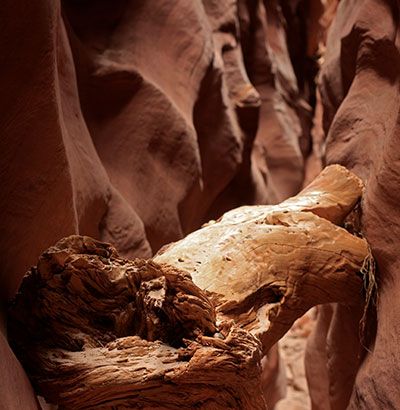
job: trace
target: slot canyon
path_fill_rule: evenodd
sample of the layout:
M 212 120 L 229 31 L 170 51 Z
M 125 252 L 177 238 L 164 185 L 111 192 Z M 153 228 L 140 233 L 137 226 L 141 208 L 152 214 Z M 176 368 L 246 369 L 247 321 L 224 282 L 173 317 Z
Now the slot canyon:
M 0 9 L 0 146 L 0 166 L 3 183 L 0 199 L 0 410 L 159 409 L 379 410 L 400 409 L 400 149 L 396 144 L 400 106 L 400 2 L 392 0 L 3 0 Z

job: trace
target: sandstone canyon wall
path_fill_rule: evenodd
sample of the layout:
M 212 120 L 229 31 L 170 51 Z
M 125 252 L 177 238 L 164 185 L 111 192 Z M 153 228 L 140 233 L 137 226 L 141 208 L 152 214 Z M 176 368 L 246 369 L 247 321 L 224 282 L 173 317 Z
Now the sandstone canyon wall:
M 360 343 L 359 322 L 363 313 L 362 309 L 349 311 L 337 306 L 326 306 L 322 308 L 316 331 L 310 341 L 307 364 L 310 377 L 320 374 L 320 384 L 311 389 L 314 408 L 394 409 L 400 406 L 399 333 L 399 265 L 398 250 L 399 210 L 398 204 L 399 192 L 399 127 L 398 123 L 399 103 L 399 3 L 395 1 L 382 1 L 365 0 L 340 2 L 328 37 L 324 63 L 320 75 L 320 87 L 323 109 L 323 124 L 326 134 L 326 163 L 340 163 L 352 170 L 366 181 L 366 189 L 362 204 L 361 232 L 369 241 L 376 263 L 377 292 L 367 313 L 367 325 L 361 335 L 363 348 Z
M 368 324 L 363 342 L 369 352 L 360 345 L 358 326 L 364 307 L 350 312 L 338 305 L 320 307 L 316 330 L 309 341 L 307 367 L 312 402 L 315 409 L 368 408 L 396 408 L 399 404 L 399 304 L 395 302 L 400 290 L 395 278 L 399 262 L 397 256 L 397 165 L 398 60 L 398 4 L 393 0 L 342 0 L 336 11 L 337 1 L 307 0 L 170 0 L 148 1 L 4 0 L 0 9 L 0 54 L 2 58 L 0 110 L 2 194 L 0 198 L 1 215 L 0 258 L 1 300 L 5 303 L 14 295 L 25 273 L 44 250 L 68 234 L 83 234 L 112 243 L 124 257 L 149 257 L 165 244 L 177 240 L 228 209 L 244 204 L 273 204 L 295 194 L 319 170 L 324 134 L 326 138 L 326 163 L 342 163 L 368 183 L 362 206 L 362 232 L 370 243 L 377 262 L 379 284 L 376 330 L 374 324 L 374 309 L 368 310 Z M 9 348 L 4 330 L 1 334 L 0 390 L 4 409 L 39 408 L 28 380 Z M 320 95 L 316 91 L 314 80 L 325 44 L 324 63 L 319 77 Z M 325 31 L 333 20 L 327 41 Z
M 301 95 L 290 59 L 286 41 L 285 20 L 278 2 L 215 0 L 188 2 L 183 0 L 149 1 L 55 1 L 43 0 L 32 2 L 6 0 L 2 3 L 0 53 L 4 62 L 1 71 L 1 170 L 3 185 L 0 207 L 2 214 L 0 249 L 1 295 L 4 304 L 13 296 L 24 274 L 42 251 L 62 237 L 76 232 L 113 243 L 122 255 L 148 257 L 166 243 L 179 239 L 205 221 L 233 207 L 247 203 L 273 203 L 297 192 L 302 185 L 305 158 L 310 150 L 309 131 L 312 111 Z M 36 404 L 27 381 L 2 336 L 2 347 L 6 360 L 2 360 L 2 390 L 5 408 L 35 408 Z

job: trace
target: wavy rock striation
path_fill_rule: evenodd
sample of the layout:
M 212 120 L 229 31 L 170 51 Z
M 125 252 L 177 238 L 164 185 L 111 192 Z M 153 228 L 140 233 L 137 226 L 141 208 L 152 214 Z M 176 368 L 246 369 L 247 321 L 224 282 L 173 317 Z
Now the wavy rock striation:
M 398 341 L 400 312 L 397 300 L 400 292 L 398 247 L 399 215 L 398 201 L 400 174 L 398 166 L 399 160 L 398 137 L 399 132 L 398 117 L 400 104 L 399 81 L 399 6 L 398 2 L 365 0 L 358 2 L 345 0 L 340 2 L 328 37 L 326 51 L 320 77 L 320 89 L 324 111 L 323 122 L 326 133 L 326 155 L 328 163 L 340 163 L 349 168 L 366 182 L 366 191 L 361 204 L 362 212 L 360 230 L 369 242 L 376 261 L 376 275 L 367 279 L 365 285 L 374 291 L 366 318 L 367 325 L 360 335 L 359 322 L 364 313 L 362 306 L 350 311 L 336 305 L 326 306 L 320 310 L 317 326 L 309 344 L 307 366 L 314 409 L 343 409 L 398 408 L 400 404 L 399 378 L 400 358 Z
M 0 17 L 0 52 L 4 62 L 0 83 L 2 91 L 0 120 L 2 161 L 0 167 L 3 184 L 0 206 L 2 217 L 0 244 L 0 290 L 2 303 L 15 294 L 23 275 L 43 251 L 64 236 L 80 234 L 111 242 L 124 257 L 149 257 L 164 244 L 179 239 L 211 218 L 216 218 L 229 209 L 245 204 L 274 203 L 296 193 L 301 185 L 310 137 L 304 123 L 310 122 L 309 109 L 302 99 L 302 88 L 298 89 L 285 41 L 288 32 L 279 2 L 215 0 L 193 1 L 174 0 L 146 1 L 112 1 L 40 0 L 28 3 L 4 0 Z M 11 409 L 19 396 L 18 408 L 37 408 L 29 384 L 3 337 L 1 343 L 5 359 L 0 366 L 3 377 L 0 388 L 4 403 Z M 19 395 L 15 392 L 14 380 L 20 380 Z

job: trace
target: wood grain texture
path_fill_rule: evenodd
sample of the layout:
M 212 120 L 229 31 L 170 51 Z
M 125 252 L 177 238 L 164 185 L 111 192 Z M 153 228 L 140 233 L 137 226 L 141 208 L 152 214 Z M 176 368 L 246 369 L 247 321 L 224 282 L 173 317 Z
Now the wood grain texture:
M 229 212 L 178 242 L 165 247 L 151 260 L 136 259 L 132 261 L 120 258 L 112 246 L 87 237 L 77 236 L 67 237 L 46 251 L 24 279 L 19 293 L 10 311 L 10 328 L 11 342 L 37 390 L 49 401 L 67 409 L 114 408 L 176 409 L 181 408 L 224 409 L 265 409 L 265 400 L 261 388 L 261 358 L 286 332 L 295 320 L 315 304 L 338 302 L 349 305 L 361 299 L 362 279 L 358 273 L 368 253 L 368 243 L 330 222 L 341 223 L 362 195 L 362 183 L 343 167 L 333 166 L 327 168 L 312 184 L 296 197 L 276 206 L 243 207 Z
M 230 318 L 262 339 L 264 351 L 268 351 L 270 347 L 282 337 L 294 321 L 314 305 L 333 302 L 351 304 L 360 302 L 362 282 L 361 275 L 356 275 L 368 254 L 368 246 L 365 240 L 352 235 L 343 228 L 333 224 L 342 222 L 361 197 L 363 188 L 361 181 L 342 166 L 329 166 L 306 188 L 296 196 L 276 206 L 247 206 L 230 211 L 217 221 L 213 221 L 180 241 L 161 250 L 153 260 L 171 265 L 190 273 L 195 284 L 211 293 L 218 313 Z

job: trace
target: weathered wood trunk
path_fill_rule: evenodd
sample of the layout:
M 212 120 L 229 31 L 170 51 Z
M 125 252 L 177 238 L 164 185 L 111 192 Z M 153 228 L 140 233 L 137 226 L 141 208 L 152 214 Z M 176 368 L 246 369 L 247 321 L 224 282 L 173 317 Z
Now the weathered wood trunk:
M 276 206 L 246 206 L 227 212 L 217 222 L 213 221 L 176 243 L 168 245 L 155 256 L 154 261 L 168 264 L 190 274 L 195 284 L 210 293 L 219 315 L 234 319 L 236 323 L 260 337 L 265 352 L 284 335 L 294 321 L 314 305 L 335 302 L 351 304 L 359 300 L 362 281 L 358 272 L 368 254 L 368 246 L 366 241 L 353 235 L 335 224 L 341 224 L 362 196 L 363 183 L 354 175 L 341 166 L 330 166 L 325 169 L 309 186 L 296 196 Z
M 314 305 L 329 302 L 351 304 L 362 296 L 362 278 L 359 272 L 368 255 L 367 243 L 338 226 L 359 200 L 362 193 L 362 183 L 342 167 L 332 166 L 327 168 L 309 187 L 297 196 L 277 206 L 256 206 L 239 208 L 227 213 L 218 221 L 214 221 L 180 241 L 166 247 L 151 261 L 137 259 L 130 261 L 119 258 L 113 247 L 86 237 L 73 236 L 64 239 L 46 251 L 25 278 L 19 293 L 10 310 L 10 339 L 38 392 L 51 402 L 68 409 L 113 408 L 175 409 L 186 408 L 221 409 L 263 409 L 266 405 L 261 388 L 260 358 L 287 331 L 295 320 Z

